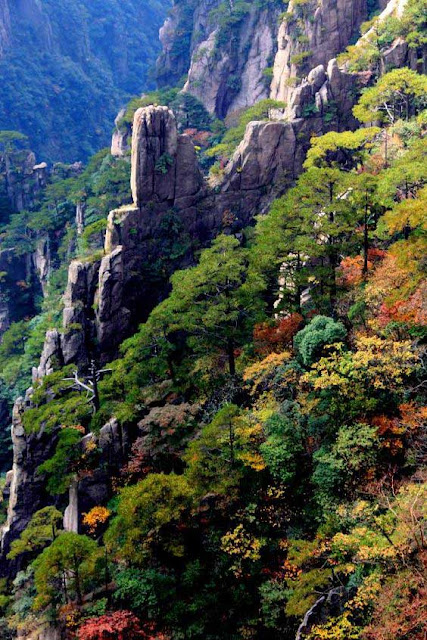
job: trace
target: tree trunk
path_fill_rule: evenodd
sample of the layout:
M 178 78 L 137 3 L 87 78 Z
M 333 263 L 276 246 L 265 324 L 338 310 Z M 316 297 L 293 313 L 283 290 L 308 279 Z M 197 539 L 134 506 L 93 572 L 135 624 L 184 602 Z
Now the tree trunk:
M 234 376 L 236 372 L 235 364 L 234 345 L 233 339 L 229 336 L 227 343 L 227 351 L 229 367 L 229 371 L 231 376 Z
M 368 210 L 367 193 L 366 195 L 365 203 L 364 222 L 364 261 L 363 268 L 362 272 L 364 277 L 366 277 L 368 270 L 368 253 L 369 245 L 368 222 Z
M 83 601 L 82 595 L 81 588 L 79 571 L 77 558 L 75 558 L 74 561 L 74 566 L 75 586 L 77 602 L 81 606 Z
M 230 453 L 231 467 L 234 467 L 234 461 L 235 463 L 234 456 L 234 434 L 233 427 L 231 419 L 230 418 L 229 425 L 229 433 Z
M 94 395 L 92 403 L 93 403 L 94 412 L 97 413 L 100 408 L 100 403 L 98 386 L 97 373 L 97 369 L 96 364 L 93 359 L 91 362 L 91 375 L 93 387 L 93 395 Z

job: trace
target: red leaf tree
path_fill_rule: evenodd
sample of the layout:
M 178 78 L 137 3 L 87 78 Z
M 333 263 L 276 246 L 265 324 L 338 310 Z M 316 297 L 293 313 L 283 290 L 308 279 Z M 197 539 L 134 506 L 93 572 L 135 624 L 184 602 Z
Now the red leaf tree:
M 138 640 L 143 639 L 147 640 L 149 637 L 142 628 L 139 619 L 129 611 L 121 610 L 113 613 L 104 615 L 100 617 L 88 619 L 80 628 L 78 634 L 78 640 Z

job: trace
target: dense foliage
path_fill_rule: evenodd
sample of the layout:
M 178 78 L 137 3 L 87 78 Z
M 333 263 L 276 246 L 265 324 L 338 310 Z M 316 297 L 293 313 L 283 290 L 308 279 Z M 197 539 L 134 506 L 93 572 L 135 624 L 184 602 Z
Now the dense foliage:
M 7 128 L 12 121 L 15 128 L 29 136 L 31 148 L 44 160 L 63 161 L 84 160 L 108 142 L 112 122 L 117 112 L 130 96 L 143 91 L 150 83 L 149 74 L 160 48 L 157 35 L 170 4 L 168 0 L 147 0 L 143 3 L 132 0 L 121 2 L 117 0 L 46 0 L 42 3 L 10 3 L 12 31 L 11 43 L 0 62 L 1 85 L 0 90 L 0 128 Z
M 291 638 L 305 613 L 322 595 L 335 594 L 335 605 L 326 617 L 314 617 L 304 637 L 337 639 L 422 638 L 421 618 L 414 611 L 422 601 L 424 540 L 421 521 L 426 489 L 421 465 L 425 411 L 423 392 L 425 313 L 422 309 L 425 187 L 421 170 L 426 154 L 422 123 L 408 112 L 408 122 L 394 121 L 385 130 L 389 140 L 384 157 L 383 130 L 373 129 L 360 134 L 329 134 L 313 141 L 306 168 L 294 187 L 257 224 L 254 238 L 244 246 L 234 237 L 220 236 L 202 253 L 197 266 L 173 275 L 171 294 L 123 346 L 122 357 L 112 363 L 112 373 L 100 384 L 101 414 L 114 415 L 127 427 L 145 415 L 140 427 L 151 435 L 137 440 L 116 484 L 116 499 L 109 505 L 100 505 L 84 517 L 88 536 L 55 531 L 56 511 L 37 514 L 10 554 L 26 554 L 29 563 L 40 548 L 45 548 L 34 562 L 35 609 L 54 608 L 80 638 L 117 637 L 128 627 L 127 637 L 204 638 Z M 54 494 L 63 492 L 75 476 L 92 464 L 77 445 L 82 435 L 80 401 L 61 384 L 63 372 L 45 379 L 24 422 L 62 428 L 55 455 L 40 468 Z M 91 615 L 83 596 L 91 590 L 101 594 L 99 617 Z M 396 593 L 394 615 L 385 612 L 387 593 Z M 43 395 L 49 387 L 56 398 L 47 403 Z M 279 271 L 286 275 L 275 285 Z
M 21 419 L 27 433 L 52 435 L 55 453 L 37 469 L 56 506 L 74 483 L 109 471 L 112 461 L 100 463 L 99 428 L 113 417 L 128 447 L 110 482 L 109 495 L 81 517 L 81 534 L 61 530 L 61 513 L 54 505 L 36 512 L 8 555 L 22 568 L 12 585 L 0 583 L 0 603 L 4 629 L 30 633 L 36 620 L 54 620 L 67 640 L 156 640 L 295 640 L 298 629 L 303 640 L 425 640 L 426 399 L 425 392 L 427 317 L 425 305 L 426 161 L 425 77 L 407 68 L 386 72 L 363 92 L 353 114 L 362 122 L 377 125 L 312 137 L 303 172 L 293 186 L 240 237 L 222 234 L 200 253 L 196 264 L 171 275 L 170 292 L 122 347 L 99 384 L 99 406 L 93 407 L 68 381 L 70 368 L 59 369 L 35 384 L 31 405 Z M 96 253 L 106 211 L 124 199 L 129 164 L 101 152 L 80 176 L 53 181 L 35 212 L 12 215 L 5 229 L 33 243 L 46 220 L 46 211 L 56 210 L 55 232 L 70 221 L 72 206 L 84 199 L 90 223 L 72 250 L 89 259 Z M 241 116 L 240 123 L 224 133 L 196 101 L 181 98 L 176 90 L 163 90 L 131 103 L 119 126 L 128 127 L 134 110 L 146 100 L 163 100 L 177 108 L 181 129 L 191 126 L 219 142 L 209 153 L 221 161 L 231 155 L 248 121 L 284 105 L 263 101 Z M 0 349 L 3 378 L 19 388 L 18 366 L 27 366 L 36 351 L 36 334 L 25 318 L 8 329 Z M 221 3 L 217 14 L 226 33 L 229 15 L 248 12 L 247 2 Z M 408 41 L 419 47 L 418 19 L 415 24 Z M 49 314 L 45 309 L 36 326 L 44 330 Z M 417 15 L 417 4 L 409 2 L 410 11 Z

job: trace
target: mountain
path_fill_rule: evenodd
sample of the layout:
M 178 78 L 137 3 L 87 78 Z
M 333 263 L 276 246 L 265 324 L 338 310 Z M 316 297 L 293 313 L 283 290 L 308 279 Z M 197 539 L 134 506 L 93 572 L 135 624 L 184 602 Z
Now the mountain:
M 28 136 L 30 147 L 45 161 L 70 161 L 85 160 L 107 143 L 113 119 L 120 107 L 133 95 L 141 93 L 150 86 L 150 70 L 159 52 L 158 31 L 169 8 L 169 0 L 105 0 L 61 0 L 57 1 L 17 0 L 13 2 L 2 0 L 0 8 L 0 72 L 2 79 L 0 90 L 0 129 L 15 129 Z
M 0 131 L 0 467 L 3 472 L 0 506 L 0 635 L 6 640 L 241 640 L 424 640 L 425 574 L 425 346 L 427 334 L 425 261 L 427 52 L 425 0 L 294 0 L 286 6 L 280 0 L 176 0 L 160 32 L 162 48 L 156 64 L 156 88 L 130 100 L 115 119 L 111 144 L 83 163 L 37 163 L 26 139 L 14 132 Z M 2 40 L 7 48 L 11 33 L 5 18 Z

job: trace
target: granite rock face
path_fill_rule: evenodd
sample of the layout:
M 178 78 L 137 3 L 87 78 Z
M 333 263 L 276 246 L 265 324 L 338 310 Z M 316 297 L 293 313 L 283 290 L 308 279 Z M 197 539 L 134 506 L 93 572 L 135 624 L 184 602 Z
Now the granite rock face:
M 63 364 L 63 357 L 61 341 L 61 336 L 57 329 L 47 330 L 46 334 L 43 349 L 40 360 L 39 366 L 33 369 L 33 384 L 40 380 L 44 377 L 51 374 L 55 369 L 60 368 Z
M 0 562 L 0 574 L 5 575 L 9 570 L 18 569 L 19 560 L 7 564 L 4 560 L 10 548 L 11 542 L 16 539 L 27 525 L 33 513 L 47 505 L 52 503 L 52 497 L 47 494 L 44 480 L 42 476 L 37 474 L 38 467 L 54 453 L 57 439 L 57 433 L 47 434 L 42 428 L 38 433 L 30 434 L 26 433 L 22 424 L 22 414 L 26 409 L 31 407 L 31 389 L 24 398 L 18 398 L 13 408 L 12 423 L 13 467 L 7 478 L 7 491 L 9 495 L 7 518 L 6 522 L 0 529 L 2 562 Z
M 93 339 L 92 322 L 94 315 L 93 305 L 97 284 L 100 261 L 84 262 L 75 260 L 70 263 L 68 274 L 68 279 L 66 291 L 64 297 L 63 324 L 63 332 L 61 339 L 62 360 L 65 365 L 74 362 L 85 364 L 89 361 L 90 353 L 89 345 Z
M 181 78 L 187 73 L 189 67 L 190 61 L 191 35 L 193 26 L 193 12 L 196 4 L 195 0 L 189 0 L 185 3 L 174 3 L 170 12 L 159 32 L 159 36 L 162 47 L 162 51 L 157 61 L 156 70 L 156 78 L 158 86 L 172 86 L 178 83 Z
M 140 208 L 149 203 L 163 203 L 169 206 L 181 206 L 181 200 L 190 197 L 196 196 L 203 186 L 203 178 L 199 169 L 194 146 L 187 136 L 178 134 L 176 120 L 173 112 L 166 107 L 157 107 L 151 106 L 136 110 L 134 118 L 132 144 L 131 190 L 134 204 Z
M 63 526 L 65 530 L 83 533 L 82 520 L 82 514 L 89 512 L 92 508 L 108 501 L 112 494 L 112 477 L 119 472 L 120 466 L 126 458 L 129 447 L 128 434 L 126 430 L 122 429 L 116 419 L 112 418 L 102 427 L 97 435 L 91 433 L 84 437 L 81 444 L 82 449 L 85 450 L 94 444 L 99 452 L 97 468 L 92 473 L 81 478 L 75 478 L 69 489 L 68 505 L 65 510 Z
M 21 211 L 25 209 L 31 209 L 40 192 L 47 185 L 48 169 L 46 162 L 36 163 L 36 155 L 31 151 L 28 150 L 19 154 L 4 154 L 0 159 L 0 172 L 4 178 L 5 194 L 10 201 L 11 210 L 17 211 Z
M 362 88 L 370 81 L 370 73 L 348 73 L 337 65 L 337 61 L 333 58 L 328 62 L 327 66 L 319 65 L 310 71 L 305 79 L 289 93 L 287 105 L 282 114 L 277 115 L 292 121 L 299 118 L 310 119 L 317 117 L 323 118 L 323 128 L 326 132 L 329 128 L 340 130 L 344 128 L 352 129 L 358 125 L 352 114 L 352 109 Z
M 279 29 L 278 40 L 278 49 L 275 57 L 271 90 L 271 98 L 286 102 L 292 101 L 295 83 L 299 83 L 307 75 L 310 70 L 321 65 L 325 68 L 330 60 L 336 57 L 338 53 L 342 52 L 358 32 L 360 26 L 367 16 L 367 5 L 366 0 L 322 0 L 318 3 L 312 0 L 296 5 L 291 0 L 286 15 Z M 299 37 L 302 31 L 304 38 Z
M 225 170 L 222 179 L 212 188 L 206 183 L 200 171 L 194 146 L 189 136 L 178 134 L 175 116 L 168 107 L 152 106 L 139 109 L 135 114 L 133 125 L 131 183 L 133 204 L 111 212 L 108 219 L 103 258 L 92 263 L 73 262 L 70 266 L 64 313 L 62 346 L 64 363 L 74 362 L 84 367 L 93 356 L 90 352 L 96 342 L 98 359 L 103 363 L 116 356 L 119 344 L 146 319 L 151 309 L 163 299 L 168 291 L 168 279 L 174 270 L 187 267 L 194 262 L 194 250 L 207 245 L 219 232 L 238 233 L 253 221 L 255 215 L 266 210 L 272 199 L 282 194 L 301 172 L 311 135 L 320 134 L 329 128 L 341 129 L 348 125 L 349 87 L 355 88 L 359 82 L 358 77 L 346 75 L 332 60 L 326 70 L 320 65 L 310 73 L 308 79 L 295 91 L 291 111 L 294 117 L 285 122 L 283 113 L 277 113 L 277 121 L 251 123 L 247 128 L 245 136 Z M 328 126 L 323 119 L 331 100 L 337 110 Z M 319 106 L 311 118 L 302 117 L 305 107 L 314 102 Z
M 7 475 L 4 493 L 8 501 L 8 510 L 6 523 L 0 529 L 0 576 L 14 575 L 19 568 L 19 559 L 7 562 L 6 557 L 12 541 L 17 538 L 27 525 L 33 514 L 38 510 L 53 504 L 60 507 L 57 498 L 46 493 L 45 478 L 36 471 L 40 465 L 54 454 L 58 438 L 58 430 L 48 433 L 42 429 L 37 433 L 27 435 L 22 424 L 22 413 L 31 406 L 31 397 L 32 389 L 29 389 L 25 398 L 19 398 L 14 404 L 12 424 L 13 458 L 13 468 Z M 80 531 L 82 514 L 106 500 L 112 495 L 111 478 L 118 470 L 128 452 L 128 435 L 113 418 L 101 429 L 98 435 L 88 434 L 82 441 L 83 450 L 91 442 L 95 443 L 99 451 L 97 469 L 88 477 L 76 478 L 69 490 L 68 506 L 65 511 L 64 526 L 67 530 Z
M 220 117 L 247 107 L 268 96 L 269 82 L 264 72 L 272 63 L 275 51 L 279 16 L 282 7 L 280 2 L 271 2 L 262 8 L 254 2 L 240 18 L 233 21 L 232 34 L 215 11 L 224 9 L 222 0 L 191 1 L 175 5 L 160 32 L 163 51 L 157 64 L 157 78 L 160 86 L 176 83 L 187 74 L 187 81 L 183 90 L 199 99 L 208 111 Z
M 184 91 L 196 96 L 204 105 L 208 111 L 222 117 L 237 110 L 250 106 L 262 99 L 268 97 L 268 83 L 264 71 L 271 63 L 275 52 L 277 32 L 277 20 L 281 6 L 272 3 L 265 9 L 254 4 L 237 25 L 233 26 L 233 34 L 229 34 L 218 26 L 218 20 L 213 18 L 211 12 L 221 4 L 218 0 L 207 0 L 200 3 L 195 12 L 191 53 L 191 62 Z
M 250 223 L 272 195 L 272 185 L 278 186 L 284 174 L 288 185 L 300 171 L 304 155 L 300 146 L 304 127 L 303 121 L 297 127 L 283 122 L 271 123 L 256 123 L 248 128 L 246 137 L 226 171 L 222 183 L 213 190 L 206 185 L 199 169 L 193 143 L 187 136 L 178 134 L 174 114 L 168 108 L 151 106 L 138 110 L 135 115 L 133 132 L 132 167 L 132 190 L 134 205 L 113 211 L 109 214 L 105 243 L 105 255 L 100 264 L 94 307 L 96 308 L 95 331 L 102 358 L 107 359 L 116 353 L 118 345 L 168 292 L 168 277 L 174 270 L 193 264 L 195 247 L 206 246 L 220 231 L 237 233 Z M 161 266 L 162 274 L 152 273 L 155 265 Z M 168 257 L 172 248 L 175 255 L 172 261 Z M 302 132 L 298 143 L 296 136 Z
M 131 131 L 126 125 L 119 124 L 125 113 L 125 109 L 121 109 L 115 119 L 115 126 L 112 137 L 110 153 L 114 157 L 125 157 L 130 151 L 131 147 L 130 143 L 131 135 Z

